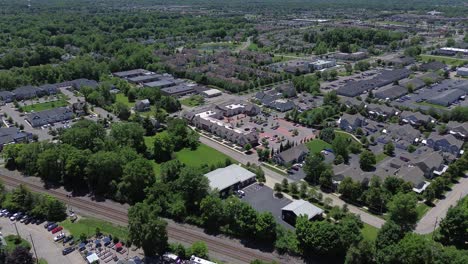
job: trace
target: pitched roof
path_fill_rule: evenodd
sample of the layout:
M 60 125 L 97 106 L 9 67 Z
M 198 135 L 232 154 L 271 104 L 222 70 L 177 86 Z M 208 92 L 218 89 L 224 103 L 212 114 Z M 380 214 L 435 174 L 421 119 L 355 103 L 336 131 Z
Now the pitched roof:
M 322 214 L 324 212 L 321 208 L 317 207 L 306 201 L 301 199 L 302 200 L 295 200 L 289 204 L 282 208 L 282 211 L 289 211 L 293 212 L 296 216 L 307 215 L 307 216 L 309 220 L 313 218 L 318 215 Z
M 305 153 L 309 153 L 309 149 L 303 144 L 296 146 L 286 150 L 278 154 L 279 158 L 280 156 L 282 160 L 287 163 L 296 160 L 302 155 Z
M 248 170 L 236 164 L 233 164 L 224 168 L 220 168 L 205 174 L 209 181 L 210 187 L 213 189 L 223 190 L 232 186 L 238 183 L 246 181 L 256 176 L 255 174 Z

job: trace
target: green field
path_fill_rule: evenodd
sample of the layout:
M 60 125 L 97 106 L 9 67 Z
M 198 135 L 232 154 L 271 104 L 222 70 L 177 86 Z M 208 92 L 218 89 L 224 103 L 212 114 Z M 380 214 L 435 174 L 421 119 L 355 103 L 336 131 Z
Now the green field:
M 422 102 L 418 103 L 415 103 L 422 106 L 426 106 L 435 108 L 440 109 L 447 109 L 447 107 L 439 105 L 426 102 Z
M 418 206 L 417 204 L 416 210 L 418 214 L 418 219 L 421 219 L 427 212 L 432 207 L 430 207 L 424 203 L 418 203 Z
M 116 95 L 116 102 L 120 102 L 126 105 L 131 108 L 132 107 L 134 107 L 135 103 L 133 102 L 129 102 L 128 98 L 123 93 L 119 93 L 117 94 Z
M 384 153 L 380 153 L 376 155 L 376 164 L 380 163 L 382 161 L 387 157 L 389 157 Z
M 68 102 L 64 99 L 60 99 L 55 101 L 42 103 L 35 104 L 23 106 L 20 108 L 25 112 L 30 112 L 32 111 L 37 112 L 55 108 L 60 107 L 67 106 L 68 104 Z
M 330 144 L 320 139 L 315 139 L 311 141 L 306 143 L 307 146 L 311 152 L 311 153 L 315 154 L 320 152 L 324 149 L 331 149 L 332 147 Z
M 7 244 L 6 247 L 6 251 L 9 252 L 13 251 L 16 248 L 20 246 L 23 247 L 30 249 L 31 247 L 30 243 L 24 239 L 20 238 L 20 240 L 18 244 L 15 243 L 17 242 L 16 240 L 17 236 L 15 235 L 9 235 L 5 237 L 5 240 Z
M 187 98 L 180 100 L 180 103 L 183 105 L 191 107 L 195 107 L 198 106 L 203 105 L 204 101 L 203 97 L 198 95 L 199 96 L 195 95 L 196 96 L 191 96 Z
M 211 165 L 215 165 L 220 163 L 224 163 L 229 158 L 232 162 L 236 162 L 230 158 L 230 157 L 204 144 L 200 144 L 196 150 L 183 149 L 175 153 L 176 159 L 189 166 L 195 167 L 199 167 L 203 164 Z M 145 143 L 148 148 L 153 148 L 154 142 L 154 137 L 145 137 Z M 161 165 L 153 161 L 153 168 L 156 175 L 160 174 Z
M 77 221 L 73 223 L 68 219 L 60 223 L 61 227 L 62 226 L 68 231 L 77 239 L 81 234 L 85 233 L 88 237 L 94 235 L 96 231 L 96 228 L 99 228 L 101 233 L 106 234 L 111 234 L 115 237 L 116 236 L 121 239 L 125 240 L 128 236 L 128 232 L 127 228 L 120 226 L 115 225 L 105 221 L 92 218 L 82 218 Z
M 421 59 L 425 62 L 427 62 L 432 59 L 436 61 L 438 61 L 451 65 L 456 65 L 458 66 L 463 64 L 468 63 L 468 60 L 456 58 L 457 57 L 452 57 L 440 56 L 423 54 L 419 56 L 421 57 Z
M 361 228 L 361 233 L 363 236 L 363 238 L 369 241 L 373 241 L 377 238 L 377 234 L 379 230 L 379 229 L 375 227 L 365 223 L 362 224 L 364 225 L 362 229 Z
M 344 137 L 342 138 L 354 140 L 356 142 L 361 143 L 355 139 L 352 135 L 344 131 L 336 130 L 335 131 L 335 136 Z

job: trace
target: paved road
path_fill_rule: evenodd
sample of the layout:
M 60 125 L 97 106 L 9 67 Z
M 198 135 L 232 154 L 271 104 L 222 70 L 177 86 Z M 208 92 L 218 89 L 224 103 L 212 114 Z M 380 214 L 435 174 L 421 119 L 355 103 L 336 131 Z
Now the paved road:
M 417 224 L 415 232 L 419 234 L 427 234 L 433 232 L 435 228 L 439 226 L 440 221 L 445 217 L 447 212 L 450 207 L 455 205 L 459 200 L 468 194 L 468 175 L 465 177 L 460 179 L 459 183 L 454 186 L 451 191 L 446 194 L 446 198 L 437 202 L 436 206 L 427 212 L 421 220 Z
M 198 227 L 187 225 L 183 225 L 168 221 L 168 225 L 167 230 L 170 241 L 186 244 L 191 244 L 197 241 L 203 241 L 208 245 L 210 256 L 225 263 L 249 263 L 254 260 L 258 259 L 269 262 L 278 261 L 281 263 L 303 263 L 299 260 L 290 258 L 285 256 L 281 256 L 268 252 L 263 252 L 259 250 L 245 247 L 239 241 L 220 236 L 214 236 L 206 234 Z M 123 205 L 109 200 L 98 202 L 93 200 L 89 197 L 74 197 L 70 199 L 65 195 L 69 193 L 62 188 L 56 189 L 45 189 L 39 178 L 35 177 L 23 177 L 17 172 L 11 172 L 0 167 L 0 177 L 3 181 L 6 187 L 11 188 L 23 184 L 30 188 L 32 191 L 40 193 L 47 193 L 61 200 L 74 210 L 77 214 L 95 217 L 120 225 L 127 225 L 128 221 L 128 217 L 127 213 L 128 205 L 124 204 Z
M 17 226 L 20 236 L 31 243 L 31 236 L 33 239 L 37 254 L 39 259 L 43 258 L 50 264 L 73 264 L 86 263 L 79 253 L 75 251 L 65 256 L 61 255 L 64 248 L 62 244 L 53 242 L 53 235 L 45 229 L 44 230 L 43 225 L 27 225 L 17 222 Z M 0 222 L 1 230 L 4 236 L 12 235 L 16 235 L 14 223 L 7 218 L 1 217 Z M 30 252 L 33 252 L 32 248 Z
M 259 165 L 258 158 L 256 153 L 249 155 L 245 155 L 220 144 L 214 141 L 201 136 L 200 139 L 201 142 L 223 153 L 244 164 L 248 162 Z M 383 225 L 385 221 L 378 217 L 368 213 L 362 210 L 355 206 L 348 204 L 349 211 L 356 214 L 360 216 L 361 220 L 366 223 L 375 227 L 379 228 Z M 267 179 L 267 186 L 273 187 L 275 183 L 281 183 L 282 180 L 286 178 L 291 182 L 293 182 L 293 180 L 266 167 L 262 166 L 264 172 Z M 327 193 L 323 193 L 324 198 L 328 197 L 332 199 L 334 205 L 342 206 L 346 203 L 335 195 Z

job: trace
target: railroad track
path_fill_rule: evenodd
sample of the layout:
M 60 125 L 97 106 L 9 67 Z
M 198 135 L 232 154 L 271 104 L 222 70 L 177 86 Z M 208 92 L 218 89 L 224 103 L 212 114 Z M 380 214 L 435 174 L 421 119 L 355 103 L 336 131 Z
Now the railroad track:
M 174 223 L 168 222 L 167 230 L 169 238 L 178 241 L 192 244 L 197 241 L 204 241 L 207 245 L 210 251 L 237 261 L 236 263 L 249 263 L 256 259 L 271 262 L 280 260 L 272 254 L 264 253 L 252 249 L 246 248 L 239 244 L 216 237 L 208 235 L 198 230 L 192 230 Z M 9 187 L 16 187 L 22 184 L 26 186 L 33 192 L 44 193 L 51 195 L 73 207 L 88 213 L 105 217 L 112 220 L 117 223 L 124 225 L 128 225 L 128 215 L 125 208 L 117 209 L 101 203 L 85 200 L 76 197 L 71 199 L 66 194 L 56 190 L 50 189 L 45 189 L 43 186 L 29 182 L 19 178 L 5 175 L 0 175 L 5 185 Z

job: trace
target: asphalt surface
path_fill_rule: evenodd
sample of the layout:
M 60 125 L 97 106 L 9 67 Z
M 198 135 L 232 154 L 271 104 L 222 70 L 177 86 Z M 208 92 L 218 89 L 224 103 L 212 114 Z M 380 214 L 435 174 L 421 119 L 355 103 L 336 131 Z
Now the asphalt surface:
M 19 222 L 16 222 L 17 228 L 20 236 L 31 244 L 31 237 L 33 242 L 39 259 L 45 259 L 50 264 L 73 264 L 86 263 L 79 253 L 76 250 L 65 256 L 62 255 L 62 251 L 65 247 L 60 243 L 55 243 L 52 238 L 58 234 L 53 235 L 45 229 L 44 230 L 43 224 L 39 225 L 32 225 L 34 224 L 25 225 Z M 11 221 L 7 218 L 1 216 L 0 221 L 1 230 L 4 236 L 13 235 L 17 235 L 14 224 L 16 223 Z M 34 252 L 31 248 L 31 251 L 34 255 Z
M 433 208 L 426 213 L 423 217 L 418 223 L 416 227 L 415 232 L 419 234 L 427 234 L 432 232 L 439 226 L 440 222 L 446 215 L 449 208 L 456 205 L 458 201 L 468 194 L 468 175 L 465 175 L 465 177 L 460 179 L 458 184 L 454 185 L 451 191 L 445 194 L 445 199 L 439 200 Z
M 282 263 L 303 263 L 299 260 L 283 256 L 279 256 L 270 252 L 263 252 L 257 249 L 248 248 L 241 244 L 240 241 L 220 236 L 213 236 L 204 233 L 202 229 L 194 226 L 178 224 L 168 220 L 168 225 L 167 230 L 170 241 L 186 244 L 191 244 L 197 241 L 204 241 L 208 247 L 210 256 L 225 263 L 249 263 L 256 259 L 262 260 L 268 262 L 276 261 Z M 129 206 L 125 204 L 120 204 L 109 200 L 98 202 L 86 196 L 69 198 L 66 195 L 70 193 L 61 188 L 57 189 L 45 189 L 42 182 L 36 177 L 21 177 L 18 172 L 10 172 L 2 167 L 0 170 L 0 177 L 8 188 L 16 187 L 21 184 L 26 185 L 30 190 L 40 193 L 46 193 L 53 196 L 62 201 L 74 210 L 77 214 L 82 215 L 96 217 L 120 225 L 128 225 L 128 219 L 127 211 Z
M 244 164 L 248 162 L 251 164 L 260 164 L 258 161 L 258 156 L 254 153 L 248 155 L 238 152 L 220 144 L 214 141 L 201 136 L 200 139 L 201 142 L 223 153 Z M 368 213 L 355 206 L 348 204 L 349 211 L 360 216 L 361 220 L 366 223 L 375 227 L 380 228 L 385 222 L 383 219 Z M 261 166 L 264 172 L 267 179 L 267 186 L 273 188 L 275 183 L 281 183 L 282 180 L 286 178 L 289 182 L 294 182 L 294 180 L 276 172 L 271 170 L 265 166 Z M 327 193 L 323 193 L 323 198 L 329 197 L 333 200 L 332 204 L 335 205 L 342 206 L 346 203 L 336 195 Z

